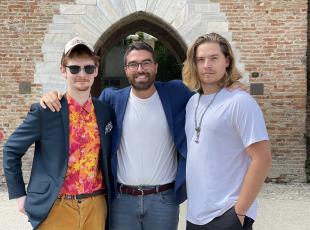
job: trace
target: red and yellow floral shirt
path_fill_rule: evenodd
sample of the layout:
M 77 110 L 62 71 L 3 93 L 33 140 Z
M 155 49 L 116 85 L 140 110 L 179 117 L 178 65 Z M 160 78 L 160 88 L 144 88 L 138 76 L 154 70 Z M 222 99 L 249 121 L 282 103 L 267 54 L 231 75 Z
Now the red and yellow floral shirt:
M 104 187 L 102 175 L 99 166 L 100 138 L 93 102 L 92 104 L 91 96 L 86 103 L 82 106 L 77 103 L 74 99 L 67 94 L 67 98 L 69 109 L 69 150 L 68 167 L 64 183 L 62 188 L 60 194 L 67 194 L 74 195 L 86 193 L 91 193 Z

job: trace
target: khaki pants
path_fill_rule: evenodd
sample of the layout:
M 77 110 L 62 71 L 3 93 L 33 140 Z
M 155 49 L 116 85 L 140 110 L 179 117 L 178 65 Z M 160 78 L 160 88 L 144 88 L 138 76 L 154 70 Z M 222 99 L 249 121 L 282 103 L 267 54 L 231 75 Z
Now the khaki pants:
M 96 196 L 79 200 L 73 200 L 57 199 L 54 204 L 46 219 L 42 222 L 38 228 L 40 230 L 101 230 L 105 230 L 105 223 L 107 215 L 107 207 L 105 198 L 104 194 Z

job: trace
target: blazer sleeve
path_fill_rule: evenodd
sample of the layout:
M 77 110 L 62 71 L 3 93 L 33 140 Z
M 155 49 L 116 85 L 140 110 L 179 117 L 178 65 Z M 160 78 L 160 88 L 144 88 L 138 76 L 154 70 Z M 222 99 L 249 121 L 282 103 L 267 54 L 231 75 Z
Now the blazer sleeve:
M 108 103 L 108 99 L 106 93 L 107 90 L 105 88 L 101 93 L 98 99 L 101 101 L 106 102 L 104 103 Z
M 108 87 L 110 88 L 105 88 L 100 95 L 98 99 L 101 101 L 102 101 L 108 104 L 113 107 L 114 101 L 114 96 L 117 89 L 112 87 Z
M 12 134 L 9 138 L 4 147 L 3 154 L 3 167 L 8 189 L 9 195 L 9 199 L 17 198 L 26 195 L 25 186 L 22 173 L 22 163 L 21 159 L 31 145 L 35 142 L 40 139 L 40 110 L 38 105 L 34 103 L 31 107 L 25 119 L 22 123 Z

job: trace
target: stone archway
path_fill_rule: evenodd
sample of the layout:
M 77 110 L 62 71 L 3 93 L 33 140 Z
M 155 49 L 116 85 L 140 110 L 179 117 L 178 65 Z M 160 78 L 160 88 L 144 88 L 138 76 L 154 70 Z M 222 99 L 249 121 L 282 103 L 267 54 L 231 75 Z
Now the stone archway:
M 186 57 L 186 45 L 184 41 L 176 31 L 165 22 L 161 19 L 155 16 L 145 12 L 140 11 L 131 14 L 123 18 L 113 25 L 102 34 L 95 45 L 95 50 L 102 60 L 105 60 L 108 52 L 113 46 L 116 43 L 120 40 L 138 31 L 142 31 L 154 36 L 164 44 L 174 56 L 178 63 L 183 63 Z M 100 81 L 103 80 L 97 77 L 93 86 L 92 91 L 92 95 L 99 95 L 99 92 L 101 92 L 101 85 Z M 121 68 L 121 64 L 119 67 Z
M 183 39 L 175 29 L 168 24 L 163 20 L 158 17 L 146 12 L 140 11 L 131 14 L 121 19 L 102 34 L 99 39 L 95 45 L 95 49 L 98 50 L 98 54 L 104 57 L 105 53 L 110 49 L 114 42 L 119 40 L 124 37 L 137 31 L 143 31 L 152 35 L 156 37 L 163 42 L 178 59 L 179 63 L 185 59 L 187 46 Z
M 59 14 L 54 16 L 42 45 L 43 62 L 36 63 L 36 68 L 34 78 L 34 82 L 43 86 L 43 93 L 55 88 L 64 91 L 65 87 L 64 81 L 59 72 L 59 64 L 64 45 L 70 39 L 75 36 L 79 36 L 87 40 L 94 46 L 97 53 L 104 56 L 107 49 L 112 46 L 114 41 L 118 38 L 126 35 L 133 31 L 141 30 L 148 33 L 152 34 L 161 40 L 179 60 L 180 62 L 184 60 L 186 47 L 192 43 L 196 38 L 202 34 L 210 32 L 218 32 L 232 42 L 232 34 L 228 29 L 228 23 L 225 14 L 221 12 L 219 3 L 202 0 L 150 0 L 146 1 L 134 0 L 93 0 L 85 1 L 77 0 L 75 4 L 61 4 L 59 8 Z M 248 81 L 247 75 L 244 71 L 244 66 L 239 60 L 239 56 L 237 50 L 235 50 L 237 65 Z

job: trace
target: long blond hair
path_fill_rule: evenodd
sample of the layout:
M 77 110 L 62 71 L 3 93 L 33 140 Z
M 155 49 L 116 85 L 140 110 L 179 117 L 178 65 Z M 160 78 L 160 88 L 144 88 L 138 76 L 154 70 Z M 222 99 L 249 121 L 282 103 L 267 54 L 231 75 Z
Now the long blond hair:
M 215 43 L 219 44 L 221 50 L 225 57 L 228 58 L 230 64 L 226 69 L 225 75 L 222 79 L 218 84 L 220 88 L 228 87 L 234 82 L 240 80 L 241 76 L 235 64 L 235 60 L 231 46 L 227 40 L 219 34 L 215 33 L 209 33 L 198 37 L 191 47 L 188 48 L 187 53 L 187 57 L 184 63 L 184 66 L 182 72 L 183 80 L 184 84 L 188 86 L 191 90 L 200 91 L 202 90 L 197 69 L 196 57 L 196 53 L 198 46 L 204 43 L 209 42 Z

